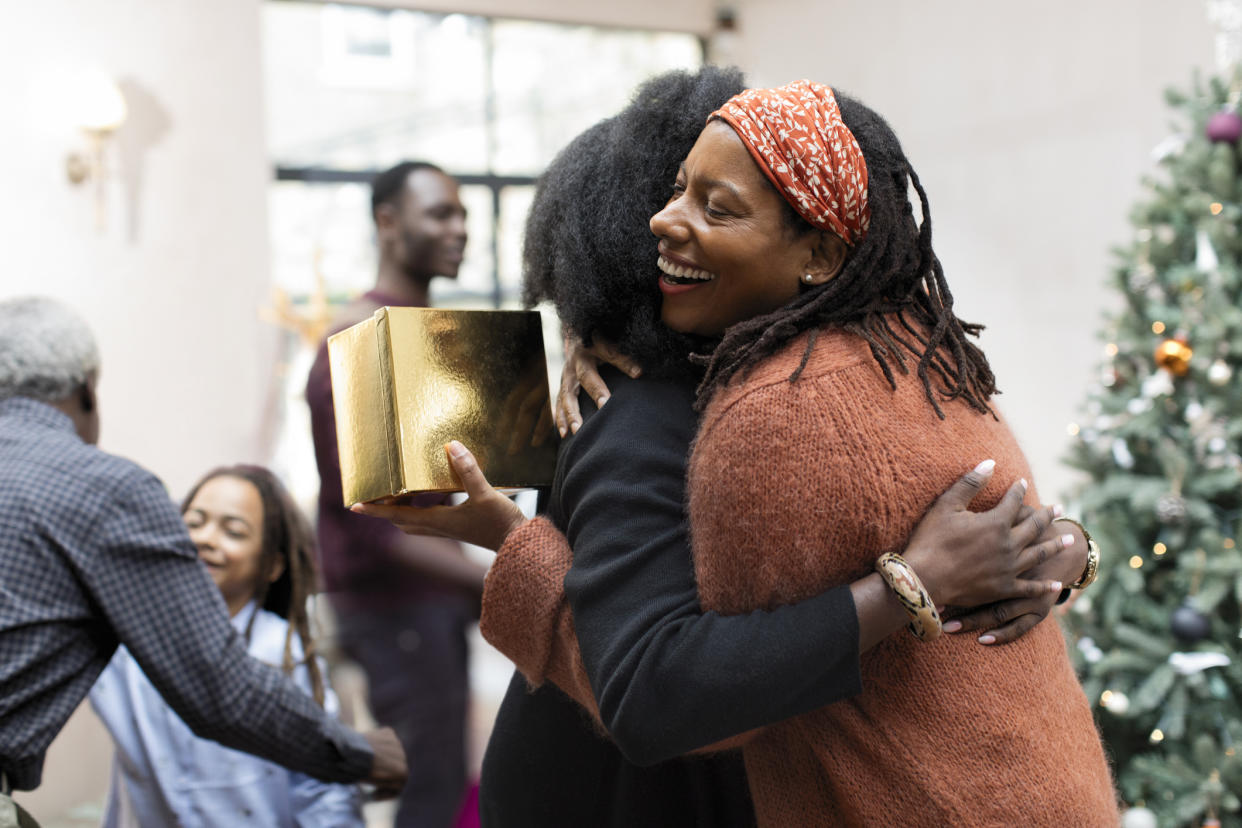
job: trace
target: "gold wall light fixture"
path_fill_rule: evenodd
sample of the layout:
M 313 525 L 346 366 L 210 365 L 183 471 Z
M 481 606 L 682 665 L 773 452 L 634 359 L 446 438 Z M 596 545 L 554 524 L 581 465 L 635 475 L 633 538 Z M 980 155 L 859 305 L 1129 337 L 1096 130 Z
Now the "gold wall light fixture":
M 106 226 L 106 182 L 109 172 L 107 165 L 107 147 L 114 133 L 125 121 L 128 111 L 124 97 L 114 80 L 102 74 L 96 73 L 81 77 L 70 90 L 73 100 L 67 102 L 74 121 L 86 138 L 86 148 L 82 151 L 70 153 L 66 160 L 66 175 L 72 184 L 81 185 L 91 181 L 96 230 L 102 231 Z

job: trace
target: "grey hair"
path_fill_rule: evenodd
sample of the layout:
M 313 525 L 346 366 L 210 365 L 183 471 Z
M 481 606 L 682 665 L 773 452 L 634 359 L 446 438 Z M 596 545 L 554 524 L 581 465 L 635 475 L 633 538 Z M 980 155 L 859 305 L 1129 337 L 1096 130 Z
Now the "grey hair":
M 47 402 L 58 402 L 71 396 L 98 370 L 100 361 L 95 338 L 82 318 L 63 303 L 46 297 L 30 296 L 0 301 L 0 400 L 20 396 Z

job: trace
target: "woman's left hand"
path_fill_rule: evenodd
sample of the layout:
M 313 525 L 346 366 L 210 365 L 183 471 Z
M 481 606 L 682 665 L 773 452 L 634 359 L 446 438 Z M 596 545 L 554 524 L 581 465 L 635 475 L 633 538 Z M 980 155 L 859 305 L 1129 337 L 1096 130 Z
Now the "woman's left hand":
M 610 394 L 608 387 L 598 372 L 598 366 L 602 363 L 608 363 L 631 377 L 641 376 L 642 369 L 635 361 L 621 353 L 610 343 L 598 337 L 590 348 L 586 347 L 577 336 L 568 333 L 564 339 L 565 359 L 553 415 L 559 433 L 562 438 L 577 431 L 583 423 L 578 400 L 579 389 L 586 390 L 599 409 L 606 403 Z
M 945 622 L 942 630 L 947 633 L 962 633 L 985 630 L 977 639 L 981 644 L 992 645 L 1011 643 L 1032 629 L 1049 614 L 1059 597 L 1057 593 L 1047 593 L 1031 598 L 1021 598 L 1003 601 L 977 608 L 966 614 Z M 1053 521 L 1032 546 L 1066 534 L 1074 535 L 1074 544 L 1067 547 L 1059 554 L 1023 573 L 1022 578 L 1034 580 L 1058 580 L 1066 584 L 1077 582 L 1085 567 L 1088 553 L 1086 540 L 1079 528 L 1069 521 Z M 1030 507 L 1024 507 L 1020 519 L 1030 512 Z
M 350 510 L 359 514 L 386 519 L 407 534 L 446 537 L 497 551 L 510 533 L 527 520 L 520 509 L 507 497 L 489 484 L 472 454 L 459 442 L 451 441 L 446 447 L 450 462 L 469 498 L 459 505 L 422 507 L 379 502 L 354 504 Z

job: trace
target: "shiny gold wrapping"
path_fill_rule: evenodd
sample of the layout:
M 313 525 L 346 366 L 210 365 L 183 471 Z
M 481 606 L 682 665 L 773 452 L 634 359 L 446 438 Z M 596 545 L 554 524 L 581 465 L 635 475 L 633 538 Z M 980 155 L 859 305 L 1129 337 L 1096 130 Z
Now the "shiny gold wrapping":
M 420 492 L 461 491 L 445 456 L 444 444 L 455 438 L 471 449 L 492 485 L 512 489 L 551 485 L 558 441 L 551 419 L 546 366 L 539 313 L 532 311 L 467 311 L 385 307 L 371 318 L 329 338 L 328 345 L 345 505 Z

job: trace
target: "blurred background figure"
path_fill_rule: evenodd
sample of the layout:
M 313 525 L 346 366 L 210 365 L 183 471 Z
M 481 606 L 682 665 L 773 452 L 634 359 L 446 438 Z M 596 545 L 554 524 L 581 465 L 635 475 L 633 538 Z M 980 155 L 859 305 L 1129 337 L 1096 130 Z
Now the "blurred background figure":
M 307 828 L 349 828 L 362 825 L 361 794 L 356 786 L 329 784 L 197 737 L 159 695 L 129 651 L 121 646 L 90 692 L 92 706 L 111 732 L 116 748 L 104 827 L 109 828 L 192 824 L 209 814 L 225 825 L 244 814 L 248 825 L 264 828 L 298 825 Z M 233 628 L 245 639 L 250 656 L 278 667 L 330 714 L 338 714 L 337 696 L 325 682 L 324 670 L 309 629 L 308 602 L 317 585 L 312 528 L 276 477 L 263 467 L 241 465 L 213 470 L 194 486 L 180 508 L 191 539 L 226 603 Z
M 196 734 L 332 782 L 374 781 L 381 795 L 394 796 L 405 782 L 404 754 L 391 729 L 360 735 L 343 727 L 284 677 L 250 657 L 229 624 L 220 592 L 210 581 L 179 516 L 157 477 L 133 463 L 97 449 L 100 421 L 96 390 L 101 361 L 93 334 L 78 315 L 54 299 L 31 297 L 0 301 L 0 588 L 0 794 L 37 789 L 43 780 L 45 751 L 122 643 L 159 693 Z
M 404 828 L 447 828 L 454 823 L 467 791 L 468 628 L 477 617 L 486 567 L 466 557 L 459 543 L 442 538 L 406 535 L 390 525 L 351 513 L 344 505 L 326 340 L 311 369 L 306 389 L 320 479 L 317 526 L 325 589 L 335 614 L 339 648 L 366 672 L 371 715 L 397 731 L 415 770 L 401 796 L 395 824 Z M 372 185 L 372 209 L 379 255 L 375 287 L 345 308 L 331 326 L 333 333 L 369 317 L 381 306 L 426 307 L 433 276 L 456 277 L 466 245 L 466 213 L 453 178 L 426 162 L 404 162 L 378 175 Z M 443 501 L 444 495 L 423 498 L 427 505 Z

